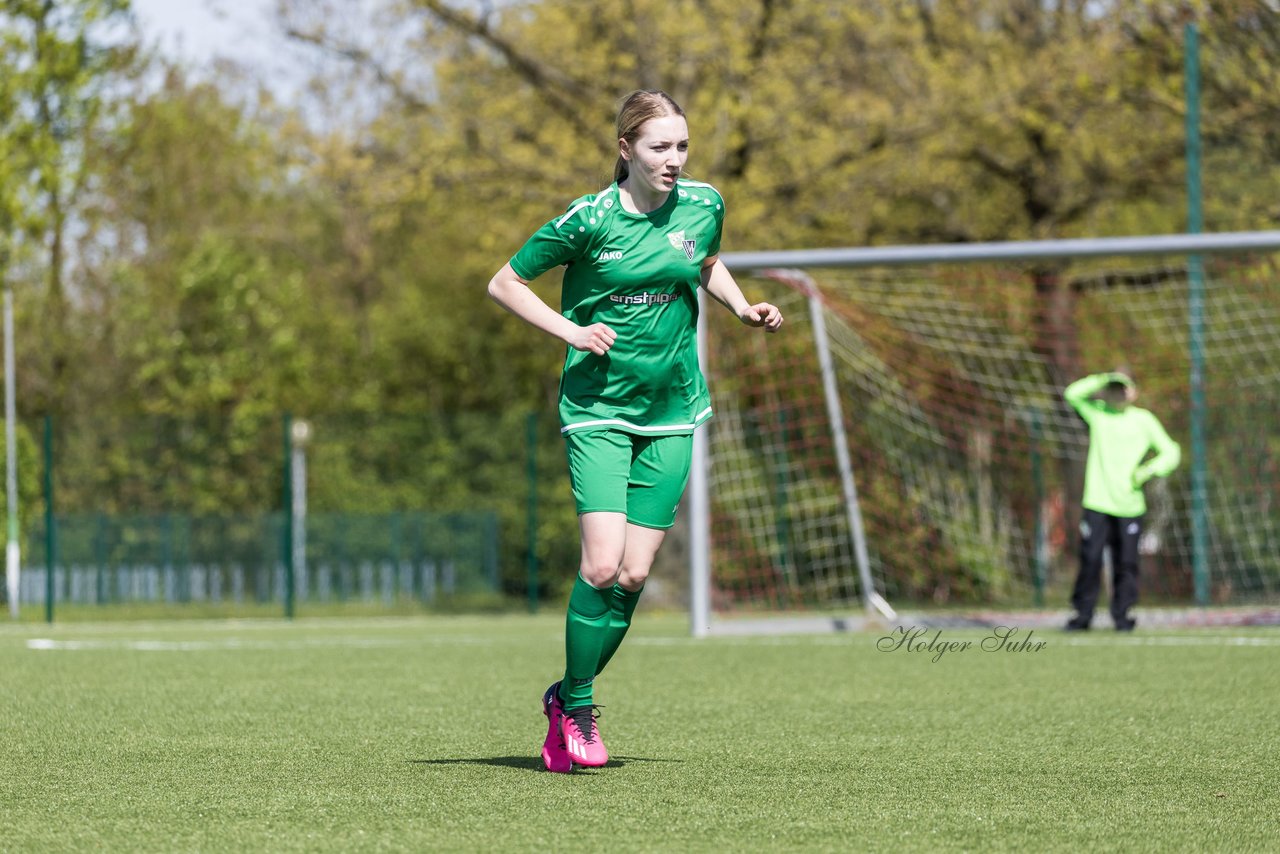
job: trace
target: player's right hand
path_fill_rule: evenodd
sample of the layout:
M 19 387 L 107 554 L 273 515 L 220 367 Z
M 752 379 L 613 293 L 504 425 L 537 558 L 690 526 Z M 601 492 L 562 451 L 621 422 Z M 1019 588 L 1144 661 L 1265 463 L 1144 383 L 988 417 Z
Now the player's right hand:
M 597 355 L 603 355 L 610 349 L 616 338 L 616 333 L 610 327 L 603 323 L 596 323 L 585 327 L 580 327 L 567 342 L 573 348 L 580 351 L 589 351 Z

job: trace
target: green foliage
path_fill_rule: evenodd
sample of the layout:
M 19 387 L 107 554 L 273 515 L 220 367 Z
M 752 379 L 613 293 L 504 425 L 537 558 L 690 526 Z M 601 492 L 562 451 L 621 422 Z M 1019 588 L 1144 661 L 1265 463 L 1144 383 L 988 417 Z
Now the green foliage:
M 32 546 L 27 528 L 20 525 L 24 515 L 34 515 L 33 508 L 40 508 L 43 503 L 42 466 L 40 443 L 40 427 L 20 420 L 15 427 L 16 446 L 15 450 L 17 483 L 17 505 L 19 524 L 19 545 L 24 554 Z M 7 489 L 0 492 L 0 512 L 7 521 L 9 512 Z M 0 483 L 7 483 L 7 456 L 0 453 Z
M 770 0 L 627 0 L 622 6 L 553 0 L 509 4 L 381 3 L 370 17 L 334 1 L 279 3 L 279 25 L 322 57 L 301 108 L 284 108 L 250 77 L 239 90 L 142 55 L 128 34 L 102 38 L 128 12 L 125 0 L 7 3 L 0 18 L 0 269 L 18 290 L 19 407 L 25 415 L 57 414 L 70 499 L 108 507 L 163 504 L 266 509 L 279 500 L 279 419 L 283 413 L 361 425 L 317 440 L 330 468 L 317 472 L 318 499 L 330 509 L 448 507 L 492 501 L 502 518 L 504 571 L 513 584 L 527 565 L 522 440 L 527 412 L 547 415 L 534 481 L 549 513 L 539 518 L 538 555 L 550 571 L 569 576 L 577 559 L 561 454 L 550 426 L 563 345 L 501 312 L 484 296 L 485 282 L 538 225 L 609 180 L 615 153 L 612 124 L 617 98 L 635 87 L 665 87 L 687 108 L 692 134 L 691 175 L 718 184 L 729 204 L 725 250 L 1162 232 L 1183 227 L 1182 9 L 1156 2 L 777 3 Z M 1275 223 L 1280 164 L 1280 13 L 1247 0 L 1205 0 L 1188 7 L 1203 29 L 1207 228 L 1265 228 Z M 1094 335 L 1079 320 L 1079 294 L 1047 271 L 1032 271 L 981 302 L 1044 352 L 1056 331 Z M 952 562 L 934 569 L 985 590 L 1002 582 L 973 573 L 1003 547 L 996 534 L 975 545 L 931 529 L 956 544 Z M 555 306 L 559 277 L 548 274 L 533 288 Z M 1163 403 L 1177 390 L 1156 377 L 1146 388 Z M 912 392 L 928 400 L 929 379 Z
M 40 319 L 39 346 L 27 350 L 27 359 L 38 364 L 23 387 L 34 412 L 63 405 L 84 355 L 72 304 L 79 290 L 65 281 L 73 254 L 69 245 L 82 195 L 91 178 L 84 153 L 89 138 L 97 131 L 111 102 L 105 92 L 128 75 L 135 61 L 131 44 L 111 41 L 111 29 L 126 18 L 128 0 L 66 0 L 62 2 L 7 2 L 0 14 L 0 105 L 0 210 L 0 276 L 30 306 L 24 313 Z
M 214 237 L 206 237 L 178 265 L 170 289 L 125 297 L 121 320 L 129 334 L 123 354 L 125 366 L 134 381 L 140 409 L 159 414 L 242 413 L 252 418 L 277 413 L 286 388 L 297 385 L 308 372 L 293 310 L 304 302 L 301 275 L 273 270 L 269 259 L 249 253 Z
M 11 147 L 0 185 L 6 202 L 5 237 L 10 238 L 10 223 L 38 243 L 46 243 L 55 254 L 62 239 L 70 203 L 84 182 L 83 142 L 96 125 L 105 102 L 104 90 L 132 61 L 131 46 L 109 43 L 104 32 L 123 18 L 129 7 L 128 0 L 69 0 L 58 2 L 8 2 L 0 13 L 0 63 L 6 80 L 0 87 L 0 134 Z M 62 270 L 49 270 L 54 287 Z M 22 202 L 16 213 L 11 206 L 16 196 Z

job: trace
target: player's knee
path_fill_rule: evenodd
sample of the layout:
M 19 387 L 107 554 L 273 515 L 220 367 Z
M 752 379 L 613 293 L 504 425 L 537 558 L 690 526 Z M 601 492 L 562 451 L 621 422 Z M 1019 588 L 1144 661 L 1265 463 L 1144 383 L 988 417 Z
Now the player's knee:
M 644 585 L 652 565 L 648 564 L 642 566 L 636 565 L 629 565 L 624 563 L 619 574 L 618 581 L 624 588 L 634 591 L 639 589 Z
M 598 588 L 611 587 L 617 580 L 620 573 L 620 560 L 613 559 L 607 558 L 595 558 L 590 560 L 584 559 L 580 568 L 582 576 L 591 586 Z

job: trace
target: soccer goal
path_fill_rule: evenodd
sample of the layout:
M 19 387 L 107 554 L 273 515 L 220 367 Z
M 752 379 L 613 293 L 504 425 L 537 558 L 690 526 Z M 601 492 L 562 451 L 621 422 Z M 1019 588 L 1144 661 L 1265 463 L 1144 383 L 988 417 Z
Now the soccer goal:
M 1061 397 L 1065 384 L 1086 374 L 1124 368 L 1138 381 L 1139 404 L 1153 411 L 1183 448 L 1183 464 L 1171 477 L 1149 483 L 1141 571 L 1144 604 L 1276 603 L 1280 598 L 1280 231 L 1220 234 L 725 254 L 724 259 L 750 297 L 778 303 L 788 320 L 778 336 L 744 334 L 724 312 L 704 312 L 703 359 L 717 415 L 697 437 L 689 499 L 692 627 L 695 636 L 751 626 L 750 617 L 788 617 L 840 629 L 903 607 L 1065 608 L 1074 573 L 1087 429 Z

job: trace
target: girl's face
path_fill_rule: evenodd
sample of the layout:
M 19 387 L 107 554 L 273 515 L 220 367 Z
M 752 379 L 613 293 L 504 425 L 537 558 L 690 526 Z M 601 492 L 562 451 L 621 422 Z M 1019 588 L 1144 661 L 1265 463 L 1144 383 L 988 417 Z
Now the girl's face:
M 688 130 L 685 118 L 678 115 L 669 115 L 648 120 L 641 126 L 639 135 L 632 145 L 624 139 L 619 141 L 621 155 L 629 162 L 628 178 L 638 182 L 652 192 L 664 194 L 673 190 L 688 156 Z

